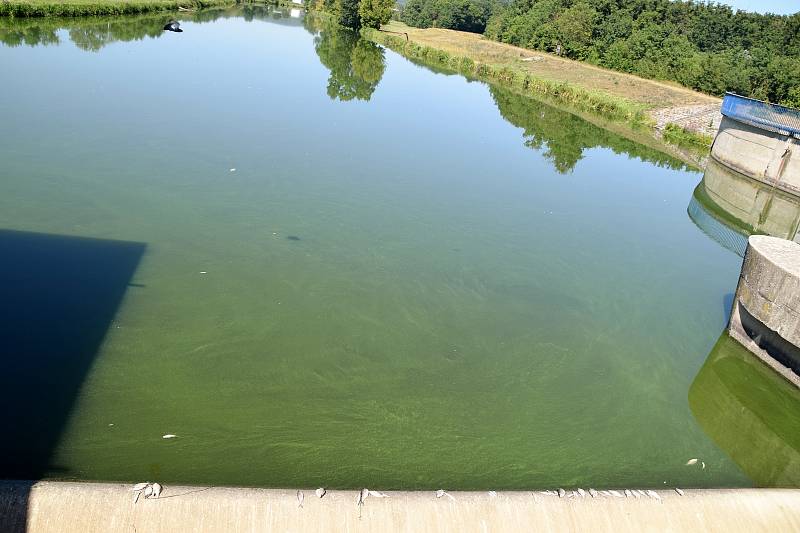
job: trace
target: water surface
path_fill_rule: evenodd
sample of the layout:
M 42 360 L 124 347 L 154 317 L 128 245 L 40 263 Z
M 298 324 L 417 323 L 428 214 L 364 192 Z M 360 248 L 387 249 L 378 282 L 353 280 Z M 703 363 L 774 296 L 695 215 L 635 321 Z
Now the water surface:
M 698 377 L 725 325 L 742 260 L 697 229 L 685 210 L 702 176 L 652 148 L 646 148 L 546 104 L 418 66 L 387 50 L 289 11 L 251 9 L 182 14 L 183 34 L 160 32 L 168 15 L 110 19 L 3 21 L 0 28 L 0 66 L 5 74 L 0 101 L 0 215 L 2 368 L 10 436 L 1 446 L 3 477 L 38 477 L 270 486 L 491 489 L 573 486 L 739 486 L 800 483 L 795 470 L 781 477 L 764 474 L 769 467 L 731 451 L 732 441 L 755 439 L 756 423 L 721 436 L 707 425 L 709 397 Z M 792 422 L 778 416 L 765 438 L 774 443 Z M 780 390 L 780 402 L 798 402 L 797 392 Z M 701 458 L 707 468 L 684 466 L 693 457 Z

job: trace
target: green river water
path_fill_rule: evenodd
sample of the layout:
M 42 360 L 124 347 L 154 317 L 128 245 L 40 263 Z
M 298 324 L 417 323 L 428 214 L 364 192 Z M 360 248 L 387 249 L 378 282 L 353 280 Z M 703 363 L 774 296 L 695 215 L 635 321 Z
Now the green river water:
M 290 11 L 252 8 L 181 15 L 183 34 L 160 31 L 169 15 L 106 19 L 0 21 L 0 377 L 3 431 L 0 476 L 286 487 L 502 489 L 570 487 L 800 486 L 800 397 L 722 335 L 742 259 L 698 228 L 686 212 L 703 175 L 666 156 L 540 102 L 414 64 L 390 51 Z

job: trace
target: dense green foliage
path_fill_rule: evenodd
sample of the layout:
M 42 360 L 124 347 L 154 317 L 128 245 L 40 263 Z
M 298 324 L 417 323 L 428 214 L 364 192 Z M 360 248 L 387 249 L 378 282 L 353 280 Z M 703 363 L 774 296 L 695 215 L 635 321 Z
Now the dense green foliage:
M 393 10 L 395 4 L 394 0 L 360 0 L 359 9 L 358 9 L 361 25 L 367 28 L 379 28 L 390 20 Z
M 561 53 L 568 57 L 651 78 L 671 80 L 704 92 L 719 95 L 727 91 L 795 106 L 800 105 L 800 13 L 790 16 L 764 15 L 733 11 L 729 6 L 667 0 L 515 0 L 509 8 L 494 15 L 486 34 L 491 38 L 523 47 Z
M 335 21 L 341 26 L 352 29 L 357 30 L 363 27 L 376 29 L 390 20 L 395 4 L 394 0 L 307 0 L 306 4 L 309 10 L 321 9 L 332 15 Z
M 409 25 L 422 28 L 437 27 L 479 33 L 483 33 L 492 12 L 492 3 L 488 0 L 409 0 L 403 8 L 400 20 Z

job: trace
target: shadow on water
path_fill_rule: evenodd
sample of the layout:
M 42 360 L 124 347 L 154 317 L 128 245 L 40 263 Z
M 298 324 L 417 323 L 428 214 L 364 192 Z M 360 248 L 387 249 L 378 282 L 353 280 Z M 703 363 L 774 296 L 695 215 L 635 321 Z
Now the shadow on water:
M 0 446 L 0 478 L 37 480 L 58 473 L 58 466 L 51 464 L 53 454 L 84 379 L 88 373 L 146 248 L 142 243 L 115 241 L 0 230 L 0 406 L 0 427 L 4 428 Z M 0 530 L 8 531 L 21 510 L 6 508 L 0 517 Z M 14 500 L 16 506 L 25 505 L 19 493 Z M 4 495 L 1 503 L 8 504 Z
M 705 432 L 742 470 L 758 487 L 796 487 L 800 481 L 800 416 L 800 391 L 759 360 L 725 332 L 715 345 L 690 387 L 688 398 L 691 411 Z

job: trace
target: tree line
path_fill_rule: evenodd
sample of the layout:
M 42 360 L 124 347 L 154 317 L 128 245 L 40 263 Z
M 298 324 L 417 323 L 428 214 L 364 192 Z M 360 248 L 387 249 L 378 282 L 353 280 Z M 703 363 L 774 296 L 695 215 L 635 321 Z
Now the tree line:
M 800 12 L 792 15 L 759 14 L 733 10 L 730 6 L 692 1 L 654 0 L 513 0 L 509 3 L 487 0 L 408 0 L 400 19 L 410 25 L 420 27 L 440 27 L 482 33 L 491 39 L 527 48 L 550 52 L 648 78 L 675 81 L 683 85 L 709 94 L 720 95 L 727 91 L 796 107 L 800 106 Z
M 357 30 L 363 27 L 379 29 L 381 25 L 389 21 L 394 10 L 396 0 L 307 0 L 308 9 L 322 8 L 333 16 L 337 23 L 344 27 Z
M 494 8 L 495 0 L 409 0 L 401 10 L 400 20 L 411 26 L 423 28 L 435 27 L 460 30 L 476 33 L 484 33 L 487 23 Z

